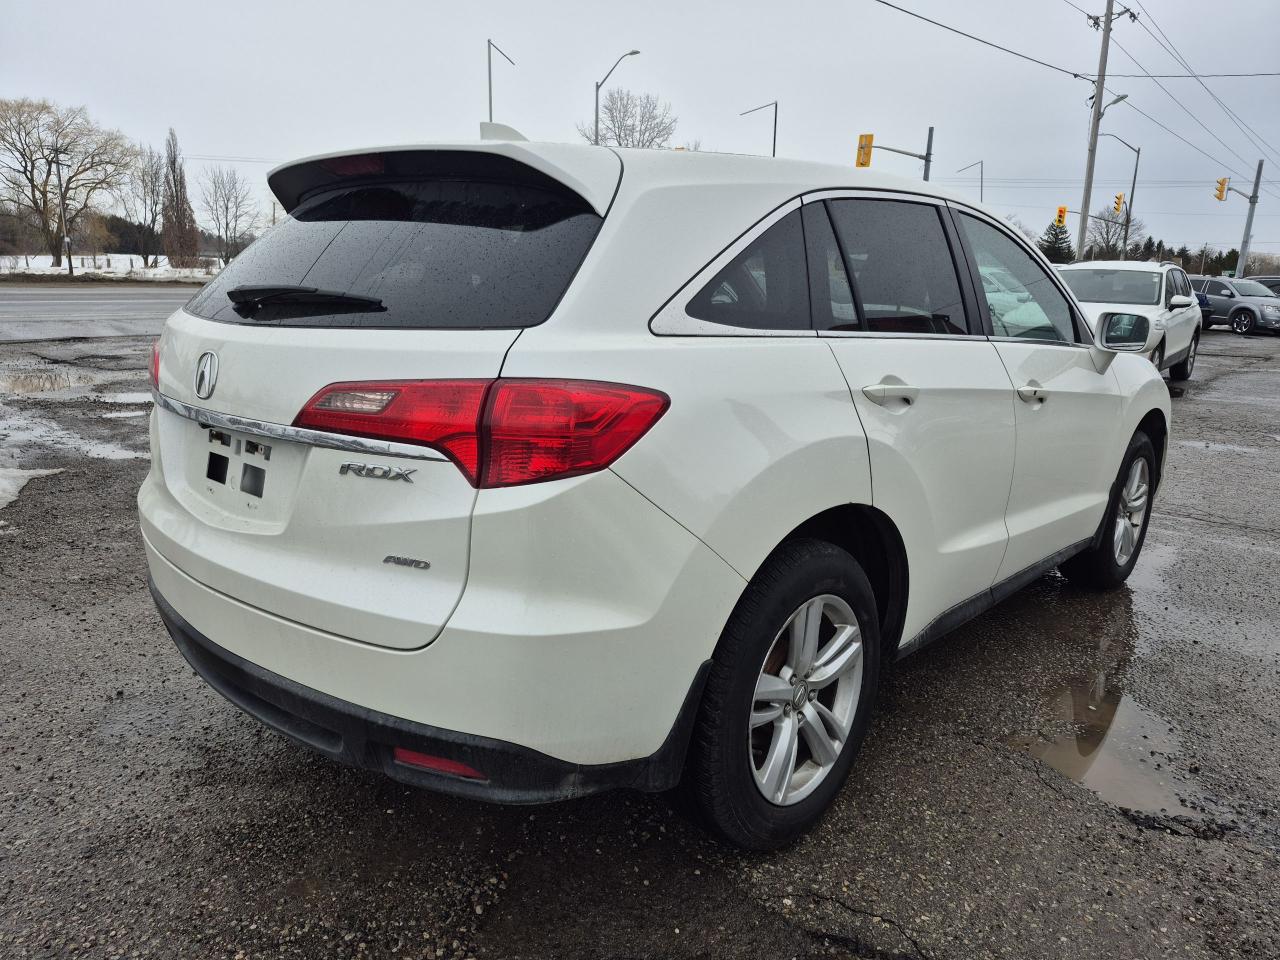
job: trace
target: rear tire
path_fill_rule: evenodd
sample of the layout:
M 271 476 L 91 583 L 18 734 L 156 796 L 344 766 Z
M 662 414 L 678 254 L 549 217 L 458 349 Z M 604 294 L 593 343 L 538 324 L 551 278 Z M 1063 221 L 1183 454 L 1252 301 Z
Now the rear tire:
M 1252 313 L 1246 310 L 1240 310 L 1231 316 L 1230 325 L 1233 332 L 1239 335 L 1248 335 L 1253 331 L 1255 324 L 1255 319 Z
M 1097 544 L 1060 565 L 1060 572 L 1078 586 L 1098 590 L 1111 590 L 1123 584 L 1132 572 L 1144 544 L 1153 500 L 1157 463 L 1154 446 L 1144 432 L 1137 430 L 1130 442 L 1111 492 Z M 1140 517 L 1137 508 L 1139 491 L 1142 497 Z
M 751 850 L 771 850 L 790 843 L 817 823 L 843 785 L 866 732 L 878 688 L 880 647 L 875 597 L 863 570 L 849 553 L 825 541 L 806 539 L 785 542 L 768 558 L 743 593 L 718 642 L 691 744 L 685 784 L 708 826 L 729 842 Z M 815 655 L 794 657 L 807 635 Z M 814 611 L 815 631 L 805 634 L 807 611 Z M 853 641 L 860 643 L 860 652 L 851 653 Z
M 1187 381 L 1192 375 L 1198 350 L 1199 332 L 1193 335 L 1188 354 L 1181 361 L 1170 368 L 1170 378 L 1175 381 Z

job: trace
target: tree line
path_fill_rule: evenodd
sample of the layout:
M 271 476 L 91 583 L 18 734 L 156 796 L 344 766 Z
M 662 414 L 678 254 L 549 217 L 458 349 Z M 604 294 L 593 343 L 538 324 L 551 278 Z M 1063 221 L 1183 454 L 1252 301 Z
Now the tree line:
M 67 252 L 64 236 L 70 240 L 70 248 L 139 255 L 144 267 L 157 266 L 161 252 L 175 269 L 199 266 L 202 252 L 209 250 L 226 263 L 251 241 L 262 220 L 249 181 L 232 168 L 210 166 L 197 186 L 206 229 L 199 224 L 188 184 L 185 161 L 175 132 L 171 127 L 161 149 L 129 140 L 123 133 L 95 124 L 83 107 L 63 107 L 42 99 L 0 99 L 0 256 L 44 251 L 60 267 Z

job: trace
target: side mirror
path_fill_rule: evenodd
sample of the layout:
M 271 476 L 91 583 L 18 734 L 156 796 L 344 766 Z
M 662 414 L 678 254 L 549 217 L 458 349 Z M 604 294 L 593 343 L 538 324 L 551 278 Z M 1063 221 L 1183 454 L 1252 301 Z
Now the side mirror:
M 1100 343 L 1109 350 L 1127 352 L 1138 352 L 1145 349 L 1150 330 L 1150 324 L 1147 317 L 1133 314 L 1114 313 L 1103 315 L 1100 325 Z
M 1192 298 L 1184 295 L 1175 295 L 1170 300 L 1170 309 L 1181 309 L 1192 305 L 1196 302 Z
M 1235 296 L 1234 291 L 1228 289 L 1223 293 L 1221 295 L 1226 298 L 1234 298 Z

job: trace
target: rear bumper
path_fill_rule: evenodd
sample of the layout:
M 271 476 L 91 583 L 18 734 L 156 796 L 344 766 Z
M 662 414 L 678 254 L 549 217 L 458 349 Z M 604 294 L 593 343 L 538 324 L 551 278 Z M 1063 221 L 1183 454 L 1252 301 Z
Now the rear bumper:
M 355 767 L 378 771 L 398 781 L 444 793 L 501 803 L 538 803 L 572 798 L 619 787 L 654 792 L 672 788 L 678 784 L 691 731 L 710 661 L 705 661 L 697 671 L 672 728 L 658 750 L 648 757 L 615 763 L 588 765 L 571 763 L 516 744 L 413 722 L 339 699 L 258 666 L 209 640 L 187 622 L 148 580 L 152 595 L 170 636 L 193 669 L 222 696 L 269 727 L 334 760 Z M 392 753 L 397 746 L 464 764 L 485 775 L 480 779 L 418 769 L 395 761 Z

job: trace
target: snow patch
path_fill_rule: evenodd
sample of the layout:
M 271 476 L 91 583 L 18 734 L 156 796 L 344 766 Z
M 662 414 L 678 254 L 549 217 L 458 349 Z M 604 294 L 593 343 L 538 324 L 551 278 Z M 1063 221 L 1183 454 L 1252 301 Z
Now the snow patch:
M 130 411 L 114 411 L 101 414 L 101 418 L 108 419 L 117 419 L 142 417 L 147 415 L 149 411 L 143 410 L 134 410 Z

